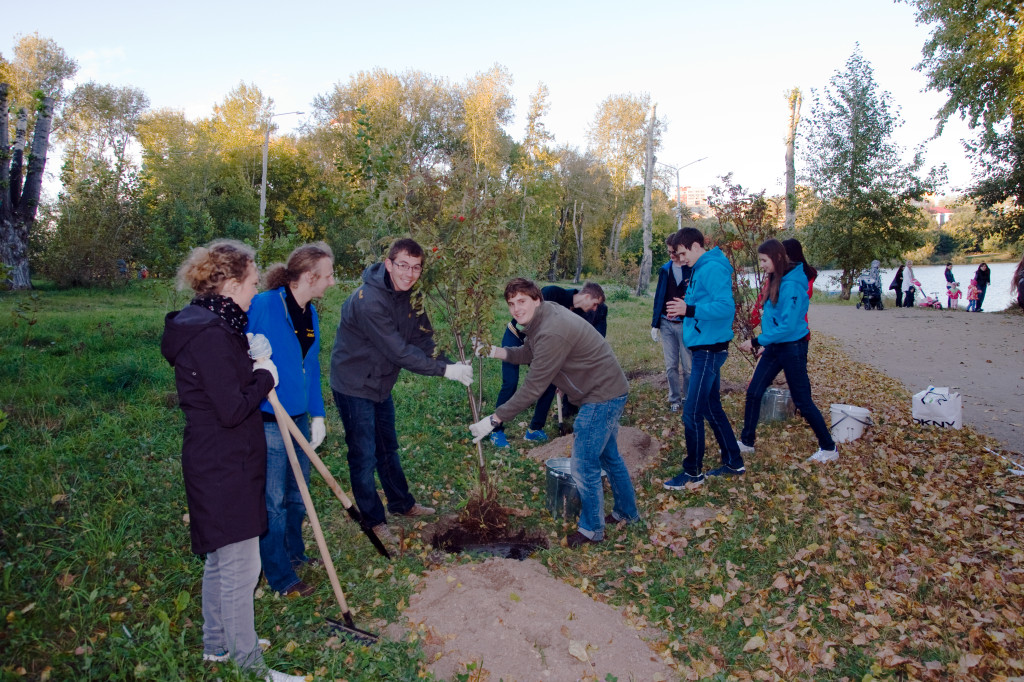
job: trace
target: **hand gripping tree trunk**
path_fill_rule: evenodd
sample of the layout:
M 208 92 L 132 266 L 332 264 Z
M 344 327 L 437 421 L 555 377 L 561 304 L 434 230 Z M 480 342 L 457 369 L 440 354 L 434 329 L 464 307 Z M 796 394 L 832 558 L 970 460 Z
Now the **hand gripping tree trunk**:
M 5 278 L 12 289 L 31 289 L 28 256 L 28 244 L 29 234 L 36 218 L 52 121 L 53 98 L 43 97 L 38 110 L 31 149 L 27 162 L 27 172 L 23 185 L 21 181 L 21 171 L 23 160 L 23 144 L 16 144 L 12 155 L 9 137 L 8 118 L 8 84 L 0 84 L 0 260 L 9 272 Z M 23 135 L 19 121 L 19 139 Z

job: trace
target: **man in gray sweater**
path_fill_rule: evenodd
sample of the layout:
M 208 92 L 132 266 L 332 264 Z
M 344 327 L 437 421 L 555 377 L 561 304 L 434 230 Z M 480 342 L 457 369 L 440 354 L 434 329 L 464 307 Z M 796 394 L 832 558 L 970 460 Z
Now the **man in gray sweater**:
M 571 472 L 581 499 L 581 512 L 577 531 L 566 538 L 566 544 L 573 548 L 603 540 L 605 523 L 639 521 L 634 489 L 627 468 L 619 453 L 616 440 L 620 421 L 628 395 L 629 385 L 608 343 L 585 319 L 554 303 L 544 301 L 540 289 L 530 280 L 516 277 L 506 285 L 505 296 L 510 312 L 527 334 L 522 347 L 490 347 L 487 355 L 514 364 L 531 366 L 526 379 L 511 398 L 496 409 L 495 413 L 469 427 L 477 442 L 497 427 L 534 403 L 549 385 L 553 384 L 580 408 L 575 421 Z M 607 473 L 614 500 L 612 514 L 604 515 L 602 469 Z

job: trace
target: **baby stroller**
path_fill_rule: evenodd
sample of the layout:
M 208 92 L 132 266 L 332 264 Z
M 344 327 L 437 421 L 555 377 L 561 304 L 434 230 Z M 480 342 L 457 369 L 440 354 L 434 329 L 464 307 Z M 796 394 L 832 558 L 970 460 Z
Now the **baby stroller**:
M 861 299 L 856 308 L 861 310 L 862 306 L 865 310 L 883 310 L 882 297 L 881 282 L 878 276 L 871 272 L 865 272 L 861 274 L 858 283 L 858 288 L 861 295 Z

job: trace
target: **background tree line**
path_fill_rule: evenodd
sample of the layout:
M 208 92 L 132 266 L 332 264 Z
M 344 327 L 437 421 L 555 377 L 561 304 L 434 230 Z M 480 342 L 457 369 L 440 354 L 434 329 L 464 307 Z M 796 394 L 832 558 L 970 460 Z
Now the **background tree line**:
M 363 70 L 313 99 L 309 120 L 294 134 L 277 134 L 274 102 L 253 84 L 240 83 L 204 117 L 190 119 L 177 109 L 152 109 L 142 90 L 89 82 L 69 88 L 78 66 L 56 43 L 37 34 L 19 37 L 9 60 L 0 55 L 0 83 L 9 83 L 0 162 L 0 254 L 14 288 L 28 288 L 28 270 L 64 285 L 110 283 L 125 275 L 119 264 L 144 265 L 156 276 L 171 273 L 189 248 L 221 236 L 257 243 L 263 261 L 275 260 L 300 241 L 322 239 L 331 244 L 346 275 L 355 275 L 395 234 L 435 234 L 456 215 L 500 226 L 501 239 L 509 240 L 507 270 L 553 280 L 601 274 L 643 289 L 640 264 L 665 262 L 664 237 L 677 226 L 676 211 L 726 245 L 772 235 L 800 235 L 817 264 L 842 268 L 844 291 L 873 257 L 891 261 L 931 243 L 933 250 L 1015 245 L 1022 237 L 1018 177 L 1024 177 L 1024 156 L 1016 155 L 1019 95 L 1008 95 L 1011 82 L 985 86 L 965 55 L 955 55 L 947 23 L 966 20 L 940 2 L 916 2 L 921 20 L 940 24 L 922 62 L 934 87 L 952 93 L 943 115 L 961 111 L 984 131 L 966 152 L 976 155 L 982 177 L 948 229 L 939 234 L 920 210 L 918 201 L 942 182 L 942 168 L 925 173 L 920 153 L 908 155 L 891 137 L 901 123 L 895 103 L 875 82 L 870 64 L 858 48 L 825 88 L 812 91 L 810 116 L 800 122 L 801 91 L 785 93 L 791 107 L 786 154 L 787 195 L 779 198 L 744 190 L 728 176 L 712 194 L 712 215 L 703 219 L 674 204 L 674 176 L 653 163 L 664 127 L 647 95 L 611 95 L 600 104 L 587 130 L 587 149 L 560 144 L 545 126 L 549 92 L 541 83 L 531 96 L 522 139 L 510 136 L 512 75 L 498 64 L 458 84 L 415 70 L 396 73 L 381 69 Z M 58 163 L 61 189 L 55 200 L 40 203 L 30 141 L 40 143 L 38 130 L 51 139 L 49 169 Z M 269 130 L 265 238 L 260 241 L 259 208 L 263 141 Z M 970 94 L 949 74 L 958 68 L 975 76 Z M 747 246 L 733 249 L 740 265 L 753 265 Z M 1001 106 L 975 107 L 968 95 L 1000 102 Z M 1019 45 L 1004 62 L 1022 64 Z M 983 73 L 994 81 L 1006 72 L 994 69 Z M 793 156 L 801 158 L 802 174 L 797 178 Z M 737 216 L 759 215 L 756 226 Z

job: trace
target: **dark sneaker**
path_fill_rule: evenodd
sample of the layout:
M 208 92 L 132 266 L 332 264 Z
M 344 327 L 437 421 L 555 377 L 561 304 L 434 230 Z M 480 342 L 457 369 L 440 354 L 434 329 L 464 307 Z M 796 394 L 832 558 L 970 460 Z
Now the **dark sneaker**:
M 689 484 L 702 484 L 705 478 L 704 474 L 699 474 L 695 476 L 682 472 L 681 473 L 663 483 L 664 489 L 675 490 L 682 490 Z
M 490 434 L 490 440 L 493 446 L 497 448 L 509 448 L 510 446 L 504 431 L 496 431 Z
M 301 580 L 283 591 L 281 595 L 288 597 L 306 597 L 310 596 L 315 592 L 315 588 Z
M 624 519 L 616 519 L 613 514 L 610 513 L 605 516 L 604 522 L 605 520 L 606 525 L 617 525 L 621 523 L 625 523 L 628 525 L 632 525 L 640 522 L 639 517 L 631 521 Z
M 548 440 L 546 433 L 542 430 L 532 430 L 528 429 L 523 437 L 527 440 L 537 442 L 543 442 Z
M 565 538 L 566 546 L 570 548 L 577 548 L 581 546 L 592 544 L 599 544 L 601 540 L 593 540 L 578 531 L 576 531 Z
M 735 469 L 726 465 L 723 465 L 708 472 L 706 476 L 739 476 L 745 474 L 745 465 Z

